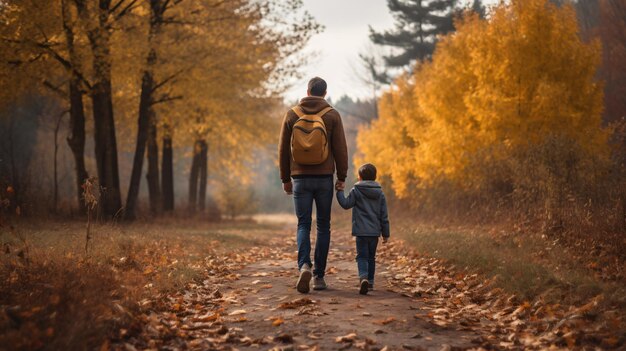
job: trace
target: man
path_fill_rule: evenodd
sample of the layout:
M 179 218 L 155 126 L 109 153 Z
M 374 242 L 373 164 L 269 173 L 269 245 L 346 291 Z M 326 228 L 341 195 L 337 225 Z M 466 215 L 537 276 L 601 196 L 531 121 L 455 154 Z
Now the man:
M 294 194 L 295 213 L 298 219 L 297 236 L 299 277 L 295 287 L 301 293 L 308 293 L 311 279 L 314 275 L 313 289 L 322 290 L 327 288 L 324 278 L 330 242 L 330 230 L 331 208 L 335 187 L 343 190 L 348 167 L 348 157 L 347 146 L 341 118 L 338 112 L 331 107 L 324 98 L 327 91 L 327 83 L 318 76 L 308 82 L 307 97 L 303 98 L 297 106 L 287 112 L 282 125 L 279 143 L 279 167 L 284 191 L 289 195 Z M 302 160 L 302 151 L 292 153 L 292 148 L 299 141 L 295 139 L 296 134 L 303 135 L 308 135 L 323 138 L 323 146 L 328 154 L 314 162 L 298 163 L 296 159 Z M 317 237 L 314 255 L 314 267 L 312 272 L 310 237 L 313 201 L 315 202 L 317 222 Z M 307 130 L 301 127 L 301 123 L 309 123 L 322 117 L 318 127 Z M 337 184 L 333 186 L 333 176 L 337 169 Z

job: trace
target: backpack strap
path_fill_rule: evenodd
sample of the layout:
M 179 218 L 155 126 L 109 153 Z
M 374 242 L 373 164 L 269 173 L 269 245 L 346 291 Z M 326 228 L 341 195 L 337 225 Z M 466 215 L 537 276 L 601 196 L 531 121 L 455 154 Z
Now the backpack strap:
M 292 109 L 296 115 L 300 118 L 304 117 L 306 115 L 299 105 L 295 106 Z
M 298 118 L 302 118 L 307 115 L 302 109 L 299 105 L 292 107 L 292 111 L 294 111 L 298 117 Z M 327 107 L 315 114 L 313 115 L 319 117 L 321 117 L 320 118 L 334 108 L 330 107 Z
M 333 109 L 333 108 L 329 106 L 330 107 L 327 107 L 322 110 L 316 114 L 315 115 L 321 118 L 321 117 L 327 113 L 331 110 Z

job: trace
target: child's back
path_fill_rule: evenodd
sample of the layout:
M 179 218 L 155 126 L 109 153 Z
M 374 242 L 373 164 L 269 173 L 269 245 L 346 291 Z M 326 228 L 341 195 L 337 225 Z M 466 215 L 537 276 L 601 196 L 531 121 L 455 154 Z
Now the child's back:
M 384 237 L 389 237 L 389 225 L 386 201 L 382 188 L 377 181 L 359 181 L 350 192 L 347 198 L 342 192 L 338 192 L 337 198 L 340 205 L 345 209 L 353 208 L 352 215 L 352 234 L 355 236 L 372 236 L 377 237 L 381 235 Z
M 376 175 L 376 168 L 370 164 L 365 164 L 359 170 L 359 180 L 346 198 L 342 189 L 337 189 L 337 200 L 344 209 L 352 209 L 352 235 L 356 237 L 357 264 L 360 281 L 360 294 L 366 294 L 368 290 L 373 289 L 375 269 L 375 259 L 378 237 L 382 235 L 384 244 L 390 236 L 388 213 L 386 199 L 381 186 L 375 181 Z

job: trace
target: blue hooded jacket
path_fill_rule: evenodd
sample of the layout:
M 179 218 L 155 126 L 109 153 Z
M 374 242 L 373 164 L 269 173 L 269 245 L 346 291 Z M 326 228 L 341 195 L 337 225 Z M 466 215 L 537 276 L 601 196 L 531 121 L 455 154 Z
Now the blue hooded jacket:
M 380 184 L 374 181 L 361 181 L 356 183 L 346 198 L 342 190 L 337 192 L 337 199 L 341 207 L 345 209 L 353 208 L 352 213 L 352 234 L 355 236 L 377 236 L 390 237 L 390 231 L 387 206 L 386 199 Z

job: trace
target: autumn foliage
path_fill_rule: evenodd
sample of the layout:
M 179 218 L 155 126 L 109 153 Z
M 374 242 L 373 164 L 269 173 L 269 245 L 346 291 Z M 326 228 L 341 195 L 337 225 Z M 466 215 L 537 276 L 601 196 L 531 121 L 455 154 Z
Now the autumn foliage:
M 570 6 L 559 7 L 545 0 L 528 0 L 497 6 L 486 21 L 470 13 L 457 21 L 455 33 L 441 38 L 431 62 L 418 62 L 412 73 L 399 77 L 380 100 L 380 118 L 360 133 L 358 143 L 361 155 L 357 163 L 365 159 L 376 164 L 381 174 L 390 181 L 397 195 L 426 210 L 445 210 L 456 215 L 469 214 L 481 210 L 492 218 L 513 213 L 526 220 L 540 219 L 548 229 L 562 228 L 568 220 L 590 219 L 595 215 L 598 198 L 619 197 L 619 187 L 612 187 L 609 173 L 616 166 L 611 163 L 610 129 L 601 127 L 603 107 L 603 86 L 595 77 L 600 62 L 601 48 L 598 41 L 583 42 L 579 35 L 575 10 Z M 610 225 L 620 226 L 619 217 L 614 211 Z M 618 204 L 605 202 L 601 204 L 616 212 Z

